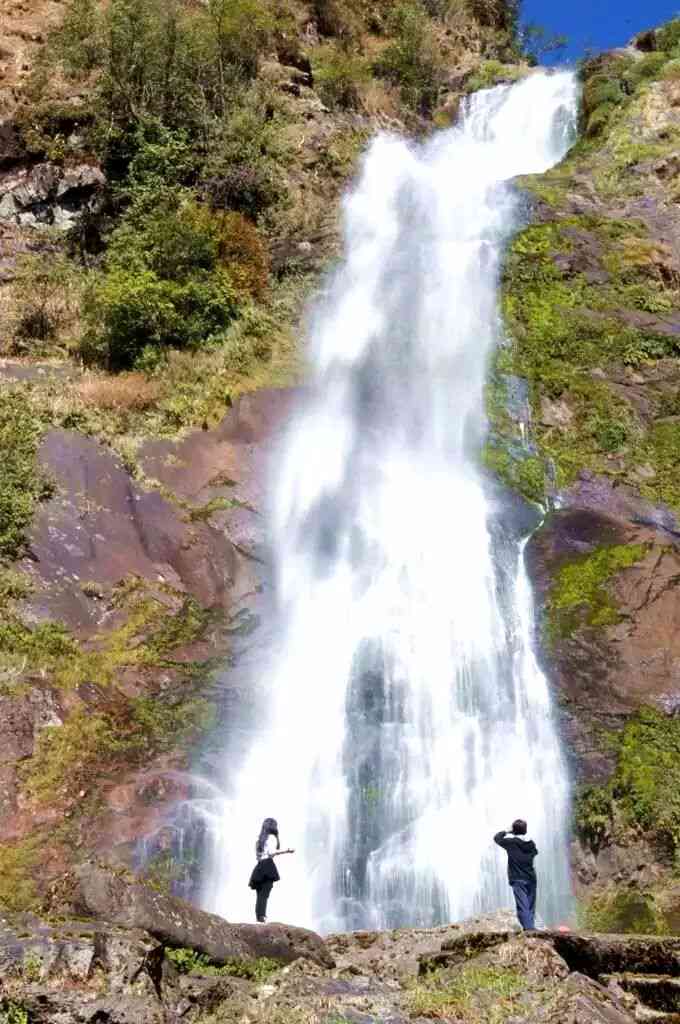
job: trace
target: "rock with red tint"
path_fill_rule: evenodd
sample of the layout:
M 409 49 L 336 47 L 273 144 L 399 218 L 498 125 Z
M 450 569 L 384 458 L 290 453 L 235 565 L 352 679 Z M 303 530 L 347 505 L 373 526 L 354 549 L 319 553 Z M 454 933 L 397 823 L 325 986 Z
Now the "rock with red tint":
M 233 503 L 231 507 L 210 516 L 210 523 L 221 522 L 233 543 L 241 550 L 258 553 L 265 542 L 262 512 L 267 496 L 271 460 L 283 436 L 293 408 L 300 400 L 302 392 L 298 389 L 272 389 L 241 396 L 214 430 L 194 431 L 178 441 L 168 440 L 148 441 L 140 448 L 137 459 L 146 476 L 159 482 L 179 497 L 197 508 L 204 508 L 216 500 Z
M 254 585 L 249 570 L 226 536 L 206 523 L 190 521 L 183 509 L 164 498 L 158 491 L 146 491 L 134 482 L 116 455 L 92 439 L 73 431 L 53 430 L 46 435 L 39 453 L 41 467 L 54 481 L 56 494 L 39 508 L 28 536 L 29 557 L 24 563 L 38 583 L 30 608 L 36 618 L 62 621 L 71 629 L 87 632 L 99 627 L 101 606 L 83 592 L 83 584 L 93 583 L 109 591 L 128 576 L 138 576 L 151 582 L 163 582 L 194 597 L 204 607 L 226 607 Z
M 642 545 L 647 550 L 638 563 L 616 574 L 604 584 L 619 620 L 613 625 L 590 627 L 584 622 L 567 635 L 556 637 L 543 652 L 557 696 L 566 744 L 578 780 L 590 782 L 607 779 L 616 758 L 613 748 L 601 742 L 606 731 L 619 729 L 640 706 L 650 704 L 672 713 L 680 704 L 680 551 L 670 530 L 633 521 L 622 514 L 632 497 L 618 496 L 617 515 L 608 515 L 589 506 L 554 512 L 532 538 L 527 548 L 527 566 L 537 591 L 537 607 L 546 609 L 559 569 L 607 546 Z

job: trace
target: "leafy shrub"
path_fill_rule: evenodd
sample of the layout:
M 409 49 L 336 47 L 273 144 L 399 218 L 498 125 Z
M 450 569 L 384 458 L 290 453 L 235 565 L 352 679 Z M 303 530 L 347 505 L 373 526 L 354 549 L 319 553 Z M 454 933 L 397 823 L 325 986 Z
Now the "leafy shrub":
M 198 969 L 209 966 L 212 962 L 209 957 L 191 948 L 185 947 L 178 948 L 166 948 L 165 953 L 166 959 L 173 963 L 179 972 L 183 974 L 188 974 Z
M 481 89 L 486 89 L 505 82 L 514 82 L 523 75 L 522 69 L 514 65 L 508 65 L 496 60 L 487 60 L 482 63 L 474 74 L 466 81 L 466 92 L 471 93 Z
M 595 109 L 590 115 L 587 120 L 586 129 L 586 133 L 588 137 L 592 138 L 602 134 L 609 124 L 612 114 L 617 107 L 611 103 L 605 103 Z
M 666 839 L 677 858 L 680 851 L 680 722 L 653 708 L 643 708 L 627 723 L 622 735 L 617 768 L 613 784 L 614 796 L 635 824 Z
M 113 371 L 131 368 L 146 347 L 194 347 L 205 343 L 222 333 L 236 313 L 236 304 L 230 280 L 224 272 L 194 278 L 182 283 L 161 279 L 154 271 L 146 269 L 126 270 L 116 267 L 95 281 L 83 310 L 90 327 L 82 346 L 83 357 L 90 362 L 101 362 Z
M 674 18 L 656 31 L 656 41 L 659 50 L 669 52 L 676 48 L 680 43 L 680 18 Z
M 370 69 L 365 59 L 329 45 L 315 51 L 313 64 L 315 81 L 320 95 L 325 104 L 332 109 L 357 109 L 360 105 L 360 88 L 370 80 Z
M 600 449 L 606 452 L 615 452 L 621 449 L 629 439 L 630 429 L 628 424 L 622 421 L 601 416 L 597 414 L 584 424 L 594 438 Z
M 424 11 L 414 0 L 401 0 L 394 9 L 391 18 L 391 27 L 396 37 L 394 41 L 388 45 L 374 65 L 374 71 L 399 87 L 403 101 L 415 110 L 424 114 L 429 112 L 435 107 L 444 76 L 443 62 L 431 23 Z
M 209 178 L 204 185 L 204 193 L 214 208 L 232 210 L 256 220 L 262 213 L 276 202 L 279 192 L 272 176 L 267 169 L 260 166 L 241 162 L 225 166 L 220 175 Z
M 574 823 L 578 835 L 594 852 L 598 851 L 607 839 L 612 827 L 612 796 L 609 787 L 593 785 L 583 787 L 574 801 Z
M 28 1010 L 15 1001 L 7 999 L 3 999 L 0 1003 L 0 1024 L 30 1024 Z
M 46 343 L 54 341 L 62 330 L 72 319 L 75 313 L 75 269 L 69 259 L 57 252 L 52 251 L 44 254 L 23 256 L 17 262 L 17 268 L 13 291 L 15 321 L 12 348 L 15 352 L 43 350 Z
M 640 59 L 633 63 L 627 73 L 626 79 L 632 89 L 636 89 L 642 82 L 658 78 L 669 57 L 664 53 L 654 52 L 645 55 Z
M 680 80 L 680 59 L 676 58 L 666 64 L 663 69 L 662 76 L 664 80 L 672 82 Z
M 282 967 L 279 962 L 266 957 L 262 957 L 252 960 L 230 959 L 221 964 L 217 964 L 206 955 L 191 948 L 166 948 L 165 957 L 173 963 L 182 974 L 206 974 L 235 977 L 258 982 L 264 981 Z
M 266 260 L 255 228 L 247 224 L 239 214 L 214 215 L 181 192 L 169 192 L 159 203 L 149 208 L 145 197 L 132 207 L 111 238 L 105 273 L 94 277 L 82 309 L 88 326 L 83 343 L 83 356 L 90 362 L 100 362 L 112 370 L 129 369 L 147 348 L 196 347 L 220 336 L 237 313 L 237 287 L 249 293 L 259 293 L 266 283 Z

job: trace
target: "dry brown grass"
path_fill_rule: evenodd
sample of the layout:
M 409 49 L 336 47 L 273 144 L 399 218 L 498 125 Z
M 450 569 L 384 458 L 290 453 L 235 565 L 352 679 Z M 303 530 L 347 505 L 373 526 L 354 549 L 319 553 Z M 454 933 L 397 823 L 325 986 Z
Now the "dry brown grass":
M 160 397 L 161 391 L 158 382 L 149 379 L 140 373 L 131 372 L 113 376 L 88 374 L 78 383 L 77 392 L 80 399 L 87 406 L 113 411 L 142 411 L 153 407 Z

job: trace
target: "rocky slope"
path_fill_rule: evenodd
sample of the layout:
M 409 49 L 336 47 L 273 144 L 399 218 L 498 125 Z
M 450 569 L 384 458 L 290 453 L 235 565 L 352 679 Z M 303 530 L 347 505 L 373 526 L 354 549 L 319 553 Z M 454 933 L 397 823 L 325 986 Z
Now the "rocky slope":
M 652 927 L 662 918 L 676 920 L 674 869 L 678 831 L 676 789 L 680 732 L 677 717 L 680 670 L 677 629 L 680 606 L 677 473 L 680 448 L 677 417 L 680 226 L 677 185 L 677 151 L 680 128 L 678 44 L 680 21 L 640 36 L 630 47 L 590 60 L 583 69 L 582 136 L 564 163 L 539 179 L 518 181 L 527 201 L 527 226 L 515 239 L 506 263 L 504 289 L 508 344 L 499 351 L 489 396 L 492 431 L 486 462 L 513 486 L 548 506 L 549 514 L 529 546 L 529 564 L 543 610 L 541 637 L 544 664 L 555 684 L 574 774 L 581 787 L 575 808 L 578 837 L 575 859 L 581 894 L 589 893 L 594 919 L 621 927 Z M 529 444 L 522 442 L 522 428 L 529 428 Z
M 679 940 L 666 937 L 634 937 L 555 932 L 518 933 L 512 918 L 499 915 L 432 930 L 405 930 L 329 936 L 325 942 L 312 933 L 279 925 L 232 925 L 91 865 L 83 868 L 62 905 L 63 917 L 50 923 L 28 915 L 4 915 L 0 923 L 0 1014 L 13 1024 L 76 1024 L 92 1020 L 107 1024 L 179 1024 L 332 1024 L 401 1024 L 432 1019 L 474 1024 L 629 1024 L 635 1021 L 677 1022 L 680 1016 Z

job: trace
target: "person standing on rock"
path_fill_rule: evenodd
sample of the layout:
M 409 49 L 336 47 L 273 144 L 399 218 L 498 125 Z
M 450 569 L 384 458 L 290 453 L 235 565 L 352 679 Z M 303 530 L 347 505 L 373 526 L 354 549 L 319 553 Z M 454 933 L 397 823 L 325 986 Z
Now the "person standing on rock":
M 510 832 L 500 831 L 494 837 L 494 842 L 506 850 L 508 861 L 508 880 L 514 894 L 518 919 L 523 930 L 533 930 L 535 926 L 535 912 L 537 885 L 536 875 L 533 863 L 538 851 L 534 841 L 527 837 L 527 822 L 518 818 L 513 823 Z
M 274 857 L 295 852 L 291 850 L 281 850 L 280 845 L 278 825 L 274 818 L 265 818 L 261 830 L 255 845 L 257 863 L 250 877 L 249 887 L 256 891 L 256 905 L 255 910 L 257 923 L 266 923 L 267 903 L 274 883 L 281 880 L 274 861 Z

